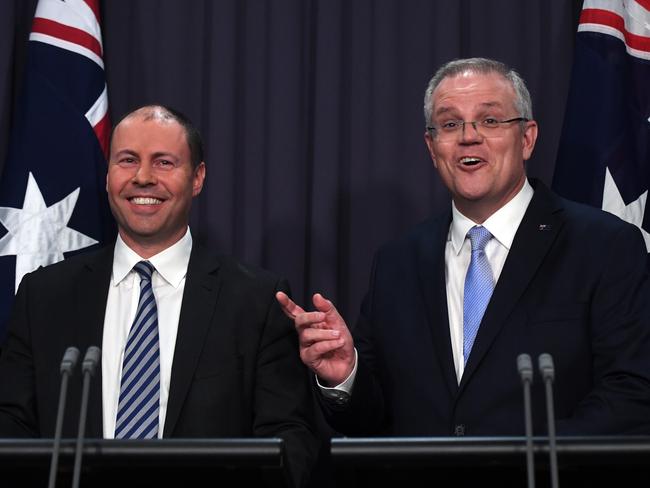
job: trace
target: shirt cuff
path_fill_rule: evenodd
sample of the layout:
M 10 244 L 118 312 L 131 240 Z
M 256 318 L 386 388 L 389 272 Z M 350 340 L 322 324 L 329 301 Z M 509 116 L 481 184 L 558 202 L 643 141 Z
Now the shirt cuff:
M 319 381 L 316 375 L 316 382 L 323 396 L 326 398 L 334 400 L 338 403 L 345 403 L 349 400 L 353 388 L 357 370 L 358 358 L 356 347 L 354 350 L 355 354 L 354 366 L 349 376 L 341 383 L 333 387 L 327 387 L 322 385 Z

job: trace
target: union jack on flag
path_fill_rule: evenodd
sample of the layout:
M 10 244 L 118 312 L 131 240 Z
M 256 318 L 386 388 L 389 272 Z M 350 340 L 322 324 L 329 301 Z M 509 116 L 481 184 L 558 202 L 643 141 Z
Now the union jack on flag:
M 112 238 L 114 232 L 105 192 L 106 158 L 110 128 L 98 0 L 39 0 L 30 34 L 23 88 L 14 117 L 8 156 L 0 182 L 0 315 L 0 338 L 4 336 L 6 323 L 14 296 L 23 276 L 37 268 L 63 260 L 66 256 Z
M 646 210 L 648 191 L 650 184 L 650 0 L 585 0 L 579 23 L 571 85 L 553 181 L 554 190 L 567 198 L 600 207 L 640 227 L 650 253 L 650 216 Z

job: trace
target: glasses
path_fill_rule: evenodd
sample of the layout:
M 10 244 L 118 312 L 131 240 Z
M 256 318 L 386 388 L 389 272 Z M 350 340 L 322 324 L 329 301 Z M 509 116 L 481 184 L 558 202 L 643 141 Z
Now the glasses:
M 530 119 L 523 117 L 518 117 L 505 120 L 498 120 L 494 118 L 486 118 L 482 120 L 476 121 L 450 120 L 445 122 L 439 126 L 427 126 L 426 129 L 432 133 L 432 137 L 437 137 L 439 141 L 448 141 L 457 139 L 459 135 L 463 133 L 467 124 L 471 124 L 476 132 L 483 137 L 488 138 L 500 137 L 504 135 L 507 129 L 507 125 L 516 122 L 526 122 Z

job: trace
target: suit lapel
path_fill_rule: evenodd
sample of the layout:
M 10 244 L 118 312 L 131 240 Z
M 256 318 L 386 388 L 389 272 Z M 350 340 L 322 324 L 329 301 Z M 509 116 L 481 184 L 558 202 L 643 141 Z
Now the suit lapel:
M 445 270 L 445 249 L 451 216 L 448 212 L 441 218 L 435 220 L 419 240 L 417 246 L 418 275 L 427 317 L 432 333 L 434 346 L 439 366 L 443 373 L 450 395 L 454 395 L 458 386 L 454 365 L 449 327 L 448 310 L 446 295 Z
M 532 180 L 535 192 L 532 200 L 517 231 L 507 258 L 480 327 L 460 384 L 461 391 L 470 379 L 506 321 L 518 301 L 537 272 L 544 258 L 562 227 L 561 204 L 542 183 Z
M 80 361 L 82 361 L 88 347 L 93 345 L 101 348 L 106 304 L 112 268 L 114 246 L 109 246 L 88 257 L 76 286 L 76 292 L 74 298 L 77 311 L 74 335 L 81 354 Z M 88 416 L 88 423 L 87 427 L 88 437 L 99 438 L 103 437 L 102 398 L 102 377 L 100 364 L 92 381 L 89 393 Z
M 217 259 L 208 255 L 206 251 L 194 243 L 189 263 L 182 303 L 174 354 L 167 411 L 164 429 L 164 438 L 172 435 L 192 380 L 205 340 L 209 327 L 212 322 L 221 282 L 218 271 L 219 264 Z

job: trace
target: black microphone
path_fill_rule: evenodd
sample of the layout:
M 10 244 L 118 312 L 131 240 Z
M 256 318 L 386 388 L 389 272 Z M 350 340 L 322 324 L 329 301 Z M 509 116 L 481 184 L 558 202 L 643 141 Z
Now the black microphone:
M 66 402 L 68 381 L 78 360 L 80 352 L 76 347 L 68 347 L 65 352 L 62 360 L 60 366 L 61 381 L 59 398 L 55 428 L 54 441 L 49 474 L 48 488 L 54 488 L 56 483 L 56 476 L 58 469 L 58 460 L 60 448 L 60 444 L 62 435 L 62 426 Z
M 545 385 L 547 420 L 549 447 L 549 451 L 551 475 L 551 484 L 552 488 L 559 488 L 559 477 L 557 461 L 557 453 L 554 408 L 553 394 L 554 366 L 553 360 L 551 355 L 547 353 L 542 353 L 538 358 L 539 370 Z
M 530 355 L 524 353 L 517 356 L 517 367 L 523 386 L 524 406 L 526 441 L 527 469 L 527 484 L 528 488 L 535 488 L 535 472 L 534 463 L 533 440 L 532 418 L 531 395 L 531 386 L 533 379 L 533 370 L 532 361 Z
M 90 346 L 87 350 L 82 363 L 83 384 L 81 404 L 79 418 L 79 423 L 77 440 L 75 450 L 75 456 L 72 487 L 78 488 L 80 478 L 82 454 L 83 450 L 83 442 L 85 434 L 85 428 L 88 405 L 88 401 L 90 381 L 100 360 L 101 352 L 99 348 L 95 346 Z

